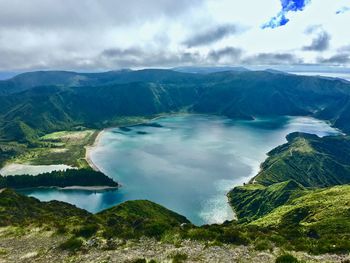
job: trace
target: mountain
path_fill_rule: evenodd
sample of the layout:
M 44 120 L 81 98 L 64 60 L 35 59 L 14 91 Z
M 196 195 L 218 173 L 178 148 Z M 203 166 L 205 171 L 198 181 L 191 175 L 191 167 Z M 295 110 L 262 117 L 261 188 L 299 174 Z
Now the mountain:
M 253 180 L 255 182 L 267 186 L 288 180 L 294 180 L 305 187 L 323 187 L 346 184 L 350 184 L 350 139 L 346 136 L 328 136 L 321 138 L 315 135 L 300 133 L 292 133 L 287 136 L 287 143 L 276 148 L 268 153 L 268 158 L 261 166 L 261 170 Z
M 250 183 L 243 186 L 236 187 L 230 191 L 228 195 L 230 203 L 236 213 L 239 223 L 252 227 L 264 228 L 266 232 L 275 231 L 292 242 L 297 250 L 307 248 L 314 253 L 323 253 L 331 251 L 346 252 L 350 243 L 350 225 L 349 216 L 350 192 L 349 155 L 350 145 L 348 136 L 329 136 L 321 138 L 314 135 L 299 133 L 293 133 L 287 136 L 288 143 L 280 146 L 271 151 L 268 158 L 261 166 L 261 171 Z
M 178 72 L 188 73 L 203 74 L 222 72 L 229 71 L 241 72 L 248 71 L 249 71 L 249 69 L 242 67 L 178 67 L 171 69 Z
M 12 78 L 18 74 L 19 73 L 11 72 L 0 72 L 0 80 L 6 80 Z
M 2 140 L 30 142 L 35 141 L 35 136 L 58 130 L 72 129 L 77 126 L 83 126 L 93 128 L 100 128 L 115 125 L 120 118 L 140 116 L 149 117 L 159 114 L 179 112 L 185 110 L 189 112 L 224 115 L 233 118 L 251 119 L 257 116 L 308 115 L 328 120 L 334 125 L 341 128 L 346 132 L 350 130 L 350 125 L 347 121 L 350 90 L 350 85 L 338 80 L 280 74 L 263 71 L 222 72 L 207 74 L 193 74 L 164 70 L 153 69 L 136 71 L 121 71 L 101 73 L 46 72 L 25 73 L 7 81 L 0 82 L 0 89 L 3 94 L 0 98 L 0 128 Z
M 97 73 L 82 73 L 66 71 L 40 71 L 23 73 L 16 76 L 11 79 L 0 81 L 0 94 L 7 95 L 27 90 L 35 87 L 46 86 L 69 87 L 92 86 L 112 84 L 122 84 L 134 82 L 151 82 L 176 81 L 184 81 L 192 75 L 178 73 L 174 71 L 158 69 L 147 69 L 138 71 L 126 70 L 113 71 Z
M 239 219 L 243 221 L 252 221 L 268 214 L 278 207 L 285 205 L 297 198 L 309 193 L 315 189 L 350 184 L 350 141 L 348 136 L 327 136 L 321 138 L 315 135 L 295 132 L 288 135 L 286 144 L 277 147 L 268 153 L 268 158 L 262 163 L 260 172 L 247 185 L 236 187 L 229 192 L 228 196 L 231 204 L 236 212 Z

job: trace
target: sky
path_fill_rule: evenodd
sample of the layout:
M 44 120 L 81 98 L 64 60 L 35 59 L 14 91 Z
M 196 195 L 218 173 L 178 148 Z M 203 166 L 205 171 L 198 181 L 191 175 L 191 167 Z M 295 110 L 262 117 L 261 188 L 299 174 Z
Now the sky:
M 93 71 L 113 70 L 123 68 L 169 67 L 186 66 L 291 66 L 297 65 L 344 68 L 350 66 L 350 0 L 159 0 L 57 0 L 53 1 L 41 0 L 0 0 L 0 71 L 4 72 L 49 69 Z

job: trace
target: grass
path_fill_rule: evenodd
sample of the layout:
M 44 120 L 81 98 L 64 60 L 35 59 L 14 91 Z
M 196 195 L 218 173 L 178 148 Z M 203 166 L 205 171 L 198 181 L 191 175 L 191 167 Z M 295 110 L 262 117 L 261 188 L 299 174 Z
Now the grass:
M 342 186 L 339 186 L 323 189 L 314 190 L 300 197 L 293 200 L 288 204 L 278 207 L 271 213 L 251 223 L 252 224 L 266 227 L 281 224 L 287 219 L 287 215 L 302 209 L 306 207 L 308 215 L 300 220 L 301 225 L 310 227 L 316 224 L 320 224 L 323 220 L 325 222 L 330 222 L 334 217 L 348 219 L 350 203 L 350 185 L 346 185 Z M 350 230 L 350 220 L 347 225 Z
M 250 221 L 258 218 L 267 214 L 277 207 L 282 205 L 286 203 L 290 200 L 298 196 L 303 195 L 306 190 L 303 186 L 292 180 L 284 182 L 275 184 L 265 187 L 259 184 L 248 184 L 244 186 L 236 187 L 230 191 L 228 195 L 230 204 L 232 205 L 238 217 L 241 222 Z
M 93 144 L 98 133 L 96 130 L 86 130 L 82 131 L 64 131 L 52 133 L 39 138 L 38 141 L 37 147 L 29 148 L 23 153 L 11 160 L 11 162 L 18 163 L 27 163 L 37 165 L 64 164 L 80 168 L 88 168 L 89 166 L 85 159 L 85 155 L 86 151 L 85 146 Z

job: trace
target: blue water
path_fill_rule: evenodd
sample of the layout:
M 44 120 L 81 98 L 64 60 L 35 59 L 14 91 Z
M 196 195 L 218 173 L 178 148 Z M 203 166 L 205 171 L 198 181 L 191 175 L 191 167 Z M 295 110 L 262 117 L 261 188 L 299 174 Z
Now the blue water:
M 91 158 L 101 171 L 120 182 L 122 186 L 118 191 L 96 192 L 77 190 L 38 189 L 24 191 L 28 195 L 33 196 L 45 201 L 54 199 L 69 202 L 92 212 L 96 212 L 127 200 L 146 199 L 153 201 L 184 215 L 195 224 L 218 223 L 233 219 L 234 215 L 227 202 L 226 194 L 233 187 L 248 181 L 258 172 L 259 165 L 266 157 L 266 153 L 275 147 L 285 142 L 285 136 L 291 132 L 298 131 L 312 133 L 322 136 L 339 133 L 325 122 L 306 117 L 284 117 L 259 119 L 252 121 L 243 121 L 231 120 L 223 117 L 200 115 L 186 115 L 161 118 L 153 121 L 151 125 L 141 125 L 124 128 L 109 129 L 102 134 L 98 145 L 91 153 Z

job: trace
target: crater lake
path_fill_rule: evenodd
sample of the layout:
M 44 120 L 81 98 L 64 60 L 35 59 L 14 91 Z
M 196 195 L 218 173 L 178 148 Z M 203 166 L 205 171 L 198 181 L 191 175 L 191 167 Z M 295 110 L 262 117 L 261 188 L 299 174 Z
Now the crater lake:
M 340 133 L 325 122 L 307 117 L 286 117 L 258 118 L 254 120 L 232 120 L 224 117 L 201 115 L 176 115 L 159 118 L 144 124 L 132 126 L 107 129 L 100 134 L 98 141 L 89 153 L 92 161 L 100 170 L 120 183 L 122 187 L 115 191 L 97 191 L 50 189 L 28 189 L 21 192 L 44 201 L 57 200 L 68 202 L 92 212 L 97 212 L 128 200 L 146 199 L 162 205 L 185 216 L 192 222 L 198 225 L 216 223 L 234 219 L 234 214 L 228 203 L 226 195 L 229 190 L 248 181 L 258 173 L 260 164 L 266 159 L 266 153 L 275 147 L 286 142 L 285 135 L 297 131 L 315 134 L 319 136 L 332 135 Z

